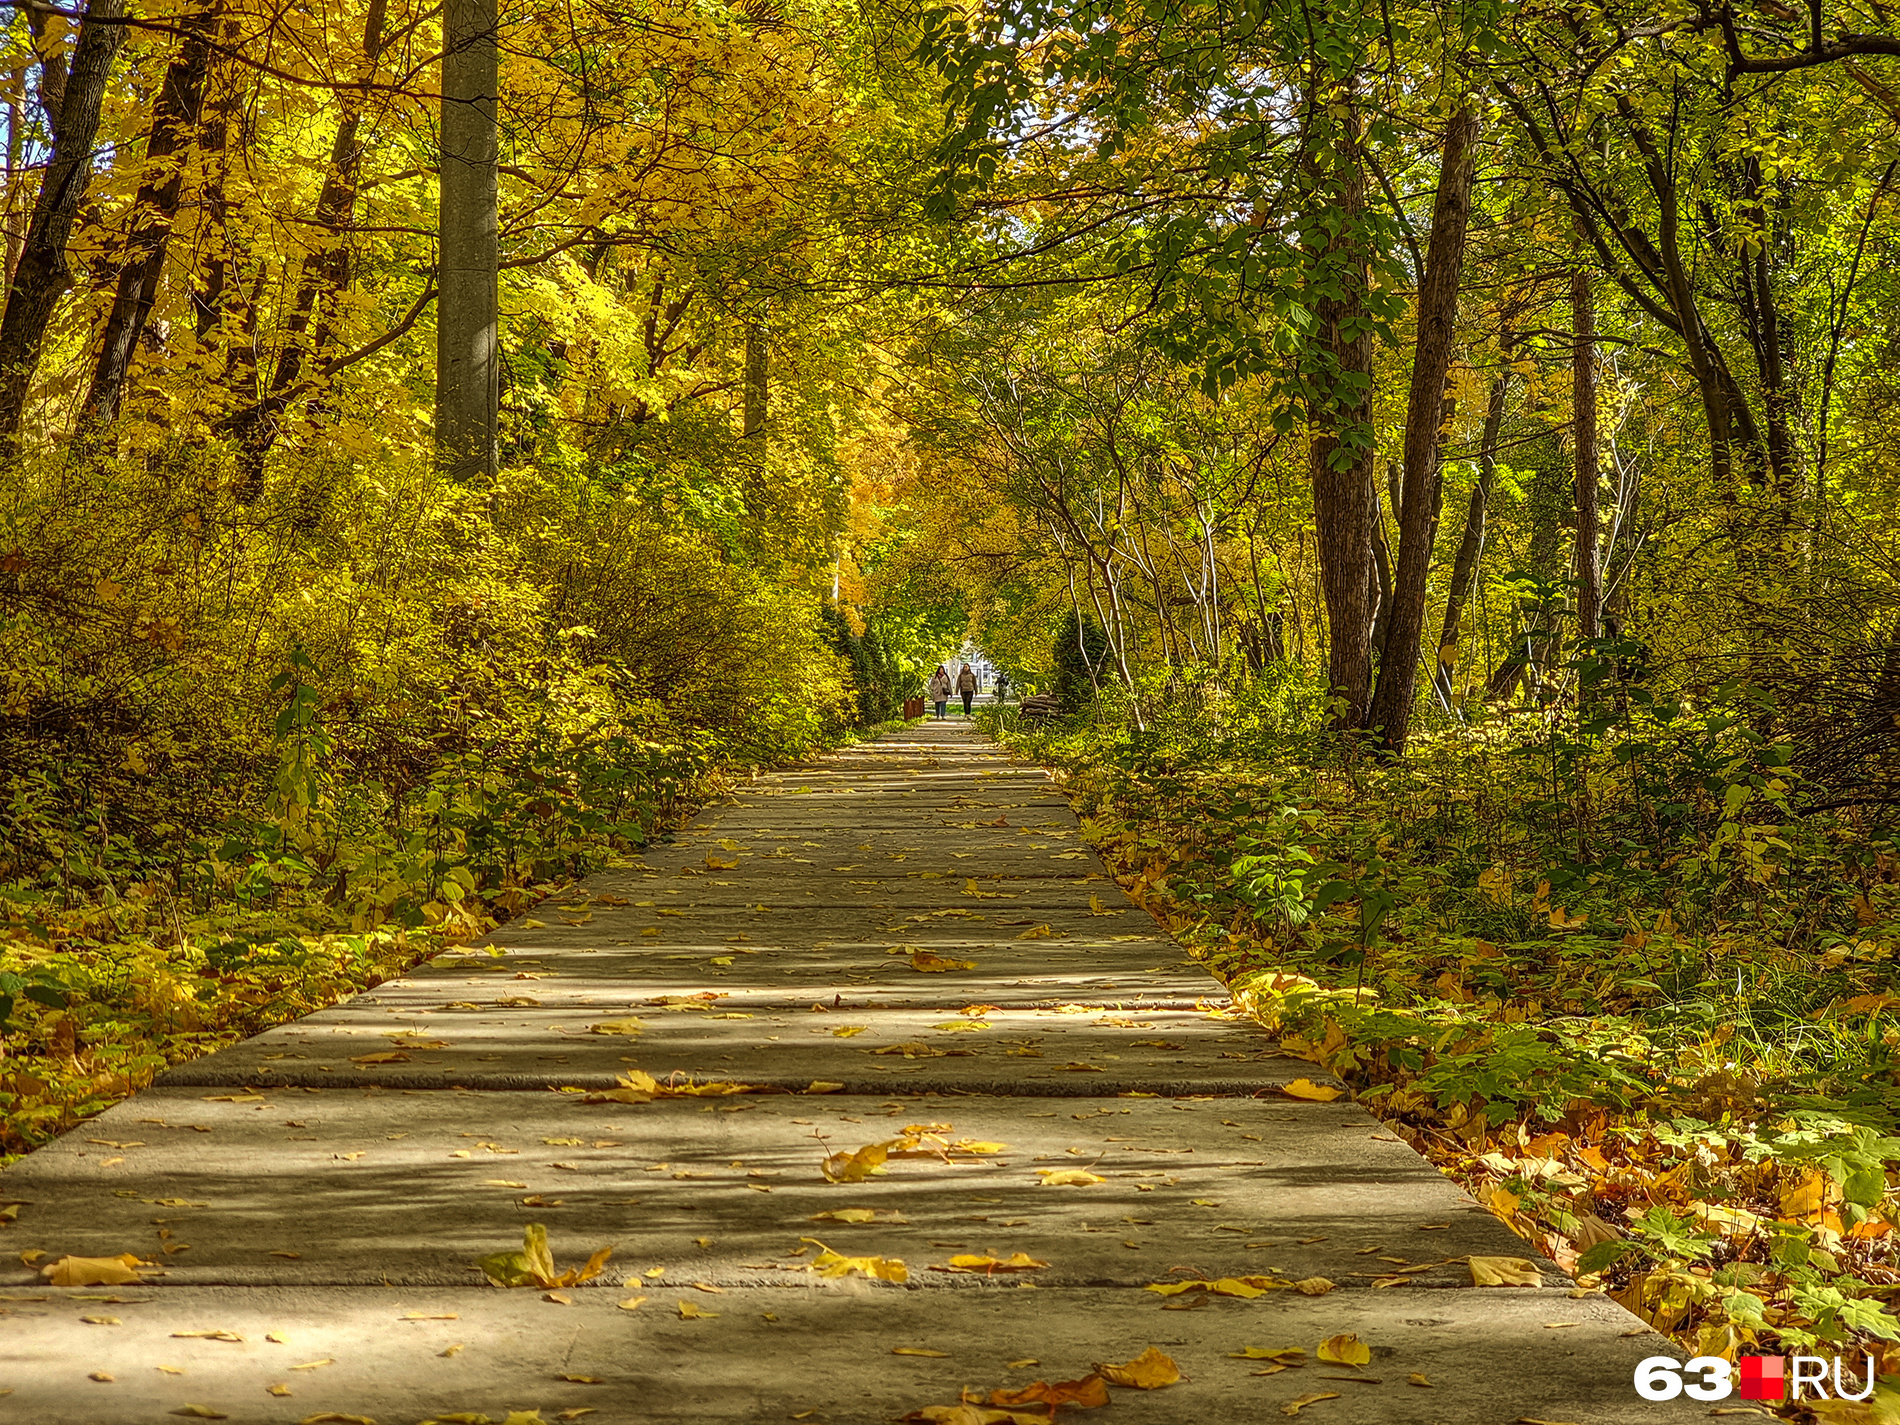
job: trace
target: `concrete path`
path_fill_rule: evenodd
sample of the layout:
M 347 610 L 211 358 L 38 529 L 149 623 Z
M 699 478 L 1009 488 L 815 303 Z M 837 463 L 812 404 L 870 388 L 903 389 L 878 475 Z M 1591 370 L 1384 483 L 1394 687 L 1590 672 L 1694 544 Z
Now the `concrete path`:
M 1630 1386 L 1635 1363 L 1671 1348 L 1634 1318 L 1538 1261 L 1543 1288 L 1472 1288 L 1468 1256 L 1526 1257 L 1528 1248 L 1350 1100 L 1311 1102 L 1282 1092 L 1291 1081 L 1333 1082 L 1220 1011 L 1225 997 L 1108 879 L 1044 774 L 951 723 L 930 723 L 768 778 L 568 899 L 370 993 L 193 1064 L 0 1174 L 0 1200 L 26 1200 L 0 1262 L 0 1415 L 41 1425 L 160 1422 L 193 1408 L 237 1422 L 504 1420 L 872 1422 L 1163 1351 L 1187 1378 L 1163 1390 L 1114 1389 L 1117 1420 L 1238 1423 L 1298 1412 L 1319 1425 L 1687 1420 L 1707 1407 L 1643 1404 Z M 601 1276 L 564 1290 L 490 1288 L 475 1259 L 515 1248 L 542 1223 L 560 1270 L 613 1247 Z M 38 1253 L 152 1262 L 138 1284 L 53 1289 L 19 1257 Z M 902 1264 L 903 1282 L 824 1272 L 823 1251 Z M 822 1166 L 877 1143 L 891 1156 L 862 1181 L 828 1182 Z M 634 1071 L 674 1085 L 744 1084 L 754 1091 L 639 1100 Z M 1349 1332 L 1371 1348 L 1363 1368 L 1318 1362 L 1319 1342 Z M 1024 1271 L 954 1270 L 954 1258 L 1020 1255 L 1045 1265 Z M 1243 1278 L 1238 1294 L 1150 1292 L 1150 1285 Z M 1292 1367 L 1240 1352 L 1299 1348 Z

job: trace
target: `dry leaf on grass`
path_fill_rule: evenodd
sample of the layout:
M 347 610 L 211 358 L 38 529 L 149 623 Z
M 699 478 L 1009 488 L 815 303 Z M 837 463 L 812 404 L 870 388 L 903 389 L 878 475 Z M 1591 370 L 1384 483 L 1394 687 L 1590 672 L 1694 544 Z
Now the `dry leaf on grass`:
M 475 1263 L 493 1285 L 504 1288 L 520 1287 L 565 1288 L 597 1277 L 612 1254 L 612 1247 L 603 1247 L 595 1251 L 583 1266 L 557 1273 L 548 1244 L 545 1225 L 529 1224 L 524 1230 L 524 1244 L 522 1249 L 492 1254 Z
M 1182 1376 L 1175 1361 L 1151 1345 L 1140 1355 L 1122 1365 L 1096 1363 L 1095 1369 L 1098 1374 L 1112 1384 L 1146 1390 L 1162 1388 L 1180 1382 Z
M 1535 1265 L 1527 1259 L 1515 1257 L 1472 1256 L 1467 1260 L 1475 1287 L 1542 1287 L 1542 1279 Z

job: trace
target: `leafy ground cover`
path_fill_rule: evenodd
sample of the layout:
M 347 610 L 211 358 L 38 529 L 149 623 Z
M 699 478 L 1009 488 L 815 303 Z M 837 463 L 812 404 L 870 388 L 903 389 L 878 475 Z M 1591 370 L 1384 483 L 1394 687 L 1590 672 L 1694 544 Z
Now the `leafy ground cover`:
M 334 757 L 315 691 L 291 675 L 277 729 L 278 771 L 266 807 L 184 837 L 171 864 L 160 864 L 129 834 L 86 839 L 83 828 L 39 827 L 65 853 L 42 875 L 0 884 L 0 1165 L 136 1092 L 163 1069 L 344 999 L 552 899 L 556 913 L 587 915 L 587 903 L 560 904 L 577 879 L 680 821 L 750 767 L 708 735 L 655 736 L 618 721 L 554 733 L 524 721 L 472 751 L 445 759 L 406 795 L 365 797 Z
M 1853 811 L 1803 813 L 1802 787 L 1760 701 L 1738 686 L 1673 700 L 1626 687 L 1565 725 L 1494 720 L 1429 733 L 1403 761 L 1376 760 L 1308 736 L 1318 701 L 1292 685 L 1243 703 L 1213 683 L 1152 698 L 1144 732 L 1114 713 L 1032 729 L 998 714 L 998 732 L 1019 751 L 1059 767 L 1091 837 L 1126 889 L 1233 989 L 1237 1009 L 1278 1034 L 1286 1048 L 1346 1077 L 1361 1100 L 1526 1239 L 1698 1354 L 1774 1348 L 1872 1355 L 1882 1375 L 1900 1367 L 1895 1172 L 1900 1166 L 1900 996 L 1893 992 L 1900 872 L 1894 827 Z

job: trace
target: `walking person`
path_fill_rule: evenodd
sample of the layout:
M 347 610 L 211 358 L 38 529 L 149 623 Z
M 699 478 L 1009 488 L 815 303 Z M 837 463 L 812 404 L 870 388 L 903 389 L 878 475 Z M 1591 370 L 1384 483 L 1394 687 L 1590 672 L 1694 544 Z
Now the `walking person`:
M 961 699 L 965 716 L 970 716 L 972 711 L 972 700 L 979 687 L 979 681 L 972 667 L 966 662 L 961 669 L 956 682 L 956 687 Z
M 928 694 L 935 707 L 935 717 L 940 720 L 946 717 L 947 703 L 951 689 L 951 679 L 944 666 L 939 664 L 929 680 L 927 687 Z

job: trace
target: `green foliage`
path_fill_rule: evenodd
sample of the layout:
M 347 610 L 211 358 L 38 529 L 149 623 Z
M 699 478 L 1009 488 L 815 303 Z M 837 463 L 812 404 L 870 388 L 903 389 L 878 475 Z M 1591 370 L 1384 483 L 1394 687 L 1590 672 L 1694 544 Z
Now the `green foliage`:
M 1133 894 L 1231 986 L 1237 1006 L 1276 1033 L 1282 1047 L 1346 1075 L 1364 1101 L 1532 1242 L 1594 1279 L 1629 1308 L 1698 1349 L 1847 1347 L 1900 1339 L 1900 1324 L 1884 1304 L 1900 1217 L 1900 1038 L 1890 974 L 1900 947 L 1897 828 L 1864 814 L 1797 816 L 1799 782 L 1766 695 L 1743 684 L 1675 690 L 1646 669 L 1642 649 L 1608 638 L 1578 650 L 1567 672 L 1587 689 L 1576 712 L 1527 723 L 1488 721 L 1433 732 L 1400 761 L 1368 761 L 1322 736 L 1314 703 L 1292 718 L 1278 699 L 1235 684 L 1230 697 L 1183 699 L 1143 727 L 1108 719 L 1009 734 L 1023 750 L 1064 765 L 1090 835 Z
M 1075 709 L 1087 707 L 1094 701 L 1098 688 L 1110 675 L 1110 648 L 1106 633 L 1093 619 L 1070 610 L 1059 625 L 1051 642 L 1049 655 L 1054 677 L 1055 690 L 1066 708 Z

